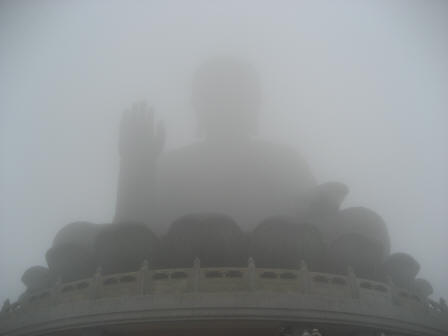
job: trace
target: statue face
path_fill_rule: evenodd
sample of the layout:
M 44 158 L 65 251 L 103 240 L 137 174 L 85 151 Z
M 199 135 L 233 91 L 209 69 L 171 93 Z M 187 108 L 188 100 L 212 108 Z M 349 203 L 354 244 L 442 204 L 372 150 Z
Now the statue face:
M 254 133 L 257 123 L 257 118 L 260 105 L 260 89 L 257 75 L 254 69 L 247 64 L 238 61 L 225 59 L 210 61 L 202 66 L 198 71 L 196 75 L 193 90 L 193 102 L 199 121 L 200 125 L 206 134 L 207 138 L 228 138 L 248 136 Z

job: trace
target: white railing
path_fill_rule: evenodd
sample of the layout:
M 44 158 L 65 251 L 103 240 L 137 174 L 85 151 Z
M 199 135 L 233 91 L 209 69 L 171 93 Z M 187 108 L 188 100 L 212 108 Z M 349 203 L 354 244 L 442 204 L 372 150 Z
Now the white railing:
M 248 267 L 201 268 L 199 260 L 195 259 L 192 268 L 160 269 L 149 269 L 147 261 L 143 263 L 139 271 L 133 272 L 108 275 L 101 274 L 101 269 L 97 270 L 93 277 L 68 283 L 57 283 L 55 287 L 43 290 L 27 295 L 13 305 L 6 301 L 3 306 L 1 315 L 6 316 L 10 313 L 15 313 L 48 307 L 61 303 L 91 300 L 121 296 L 133 296 L 168 293 L 211 292 L 267 291 L 293 292 L 314 295 L 334 296 L 362 300 L 366 298 L 373 298 L 396 305 L 401 305 L 419 308 L 440 313 L 448 313 L 447 305 L 443 299 L 437 302 L 420 297 L 404 289 L 395 287 L 392 283 L 387 284 L 366 279 L 357 278 L 352 269 L 348 269 L 347 275 L 341 275 L 313 272 L 309 271 L 306 263 L 302 262 L 300 269 L 278 269 L 256 268 L 253 260 L 249 258 Z

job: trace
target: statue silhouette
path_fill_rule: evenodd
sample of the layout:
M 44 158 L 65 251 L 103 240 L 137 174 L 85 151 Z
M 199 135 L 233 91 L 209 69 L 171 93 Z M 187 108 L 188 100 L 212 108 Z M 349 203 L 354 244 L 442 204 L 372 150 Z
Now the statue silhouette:
M 297 268 L 307 264 L 311 270 L 344 274 L 350 269 L 358 277 L 391 282 L 400 287 L 414 290 L 420 298 L 425 298 L 432 293 L 431 285 L 426 280 L 416 279 L 420 266 L 412 256 L 404 253 L 390 254 L 390 241 L 386 224 L 380 216 L 371 210 L 362 207 L 340 208 L 349 190 L 343 183 L 331 182 L 317 185 L 305 162 L 296 151 L 288 147 L 263 141 L 256 137 L 257 123 L 261 101 L 261 92 L 257 73 L 249 64 L 232 59 L 219 58 L 207 62 L 197 71 L 193 85 L 193 102 L 202 139 L 178 150 L 164 151 L 164 131 L 162 126 L 155 127 L 153 111 L 142 103 L 136 104 L 122 116 L 119 148 L 121 157 L 116 214 L 114 223 L 99 225 L 87 222 L 70 223 L 59 231 L 46 255 L 48 267 L 32 267 L 25 272 L 22 279 L 27 288 L 25 296 L 54 282 L 70 282 L 91 276 L 95 270 L 107 274 L 135 271 L 144 263 L 148 267 L 190 267 L 195 260 L 205 267 L 246 266 L 249 259 L 252 266 L 275 268 Z
M 173 151 L 164 152 L 164 131 L 162 126 L 155 127 L 153 111 L 143 103 L 134 105 L 131 109 L 125 112 L 121 123 L 120 148 L 121 159 L 119 185 L 115 220 L 119 222 L 144 222 L 157 234 L 165 233 L 171 222 L 184 215 L 191 213 L 221 213 L 231 216 L 240 224 L 243 230 L 250 230 L 267 217 L 278 215 L 295 215 L 300 195 L 315 186 L 315 180 L 304 161 L 294 149 L 260 140 L 256 137 L 257 123 L 261 101 L 261 90 L 257 72 L 248 64 L 231 58 L 215 58 L 200 66 L 194 77 L 192 100 L 202 140 Z

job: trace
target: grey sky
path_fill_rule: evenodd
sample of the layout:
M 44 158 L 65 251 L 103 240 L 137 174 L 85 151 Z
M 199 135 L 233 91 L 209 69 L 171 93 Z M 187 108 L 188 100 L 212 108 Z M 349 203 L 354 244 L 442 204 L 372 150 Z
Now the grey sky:
M 265 99 L 259 136 L 298 147 L 320 182 L 335 180 L 346 183 L 351 191 L 345 206 L 364 205 L 378 212 L 388 224 L 393 251 L 410 252 L 423 266 L 419 275 L 432 281 L 438 295 L 448 298 L 448 226 L 448 38 L 448 1 L 436 1 L 193 1 L 3 1 L 0 6 L 1 219 L 0 264 L 1 268 L 0 299 L 15 298 L 22 289 L 19 277 L 28 266 L 45 263 L 44 255 L 58 229 L 71 221 L 84 220 L 101 223 L 111 221 L 114 212 L 118 166 L 117 142 L 120 113 L 134 100 L 145 99 L 155 107 L 158 118 L 166 121 L 169 147 L 176 147 L 195 140 L 196 130 L 189 99 L 191 78 L 194 68 L 209 56 L 223 53 L 248 59 L 259 69 L 263 82 Z

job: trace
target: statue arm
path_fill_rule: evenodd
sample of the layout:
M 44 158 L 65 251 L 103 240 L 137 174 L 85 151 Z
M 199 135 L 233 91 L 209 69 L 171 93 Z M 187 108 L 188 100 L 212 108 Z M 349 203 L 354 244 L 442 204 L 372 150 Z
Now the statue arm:
M 138 104 L 134 104 L 130 110 L 125 111 L 121 122 L 120 129 L 119 151 L 120 153 L 120 167 L 115 218 L 115 222 L 143 222 L 147 223 L 150 219 L 155 209 L 156 191 L 156 168 L 158 159 L 163 149 L 165 136 L 162 124 L 156 130 L 154 126 L 154 112 L 143 103 Z

